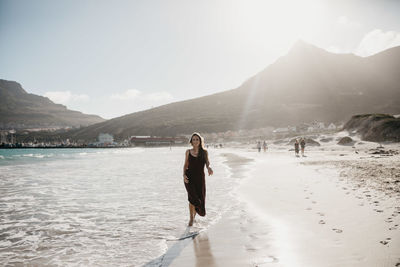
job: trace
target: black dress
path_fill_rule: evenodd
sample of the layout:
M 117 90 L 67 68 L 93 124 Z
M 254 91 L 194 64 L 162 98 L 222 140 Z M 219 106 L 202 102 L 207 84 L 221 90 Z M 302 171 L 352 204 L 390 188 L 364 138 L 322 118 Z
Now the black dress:
M 188 194 L 188 201 L 194 206 L 196 211 L 200 216 L 206 216 L 205 203 L 206 190 L 205 179 L 205 175 L 204 171 L 205 161 L 204 157 L 195 157 L 191 155 L 189 150 L 189 163 L 188 168 L 185 173 L 189 180 L 189 183 L 185 183 L 185 187 Z

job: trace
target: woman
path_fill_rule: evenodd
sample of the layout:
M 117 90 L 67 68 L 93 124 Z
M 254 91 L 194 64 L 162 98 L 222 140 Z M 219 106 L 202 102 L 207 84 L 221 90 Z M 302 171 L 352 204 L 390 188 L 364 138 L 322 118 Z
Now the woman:
M 203 139 L 199 133 L 193 133 L 191 137 L 190 142 L 192 146 L 192 149 L 188 149 L 185 154 L 185 161 L 183 171 L 183 175 L 185 187 L 188 195 L 190 218 L 188 225 L 192 227 L 196 213 L 201 216 L 205 216 L 206 212 L 205 208 L 205 204 L 206 188 L 205 181 L 204 166 L 206 165 L 209 175 L 213 175 L 213 170 L 211 169 L 208 157 L 208 152 L 204 148 L 204 143 Z
M 299 143 L 298 139 L 295 139 L 294 148 L 295 146 L 295 156 L 298 157 L 299 157 Z
M 303 137 L 300 142 L 301 152 L 301 153 L 304 158 L 305 143 L 306 145 L 305 140 Z

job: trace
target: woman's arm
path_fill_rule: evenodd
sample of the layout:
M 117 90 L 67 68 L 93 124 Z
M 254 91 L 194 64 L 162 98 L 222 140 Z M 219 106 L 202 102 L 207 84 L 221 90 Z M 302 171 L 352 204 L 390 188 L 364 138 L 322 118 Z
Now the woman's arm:
M 206 165 L 208 172 L 209 176 L 212 175 L 213 175 L 213 171 L 211 167 L 210 166 L 209 158 L 208 156 L 208 152 L 209 151 L 205 150 L 205 155 Z
M 189 153 L 189 149 L 188 149 L 185 154 L 185 161 L 183 169 L 183 175 L 184 181 L 185 183 L 189 183 L 188 177 L 186 175 L 186 171 L 188 168 L 189 163 L 188 159 Z

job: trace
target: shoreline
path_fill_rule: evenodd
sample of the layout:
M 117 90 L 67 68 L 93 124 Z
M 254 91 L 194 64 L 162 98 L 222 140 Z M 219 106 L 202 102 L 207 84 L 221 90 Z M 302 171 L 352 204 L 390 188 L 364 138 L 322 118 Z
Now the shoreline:
M 246 243 L 248 251 L 254 250 L 251 243 L 249 243 L 243 235 L 243 232 L 253 228 L 255 219 L 253 214 L 251 220 L 247 213 L 244 217 L 247 209 L 241 201 L 235 201 L 231 207 L 221 215 L 221 217 L 215 224 L 211 224 L 207 229 L 202 230 L 198 233 L 188 238 L 185 238 L 190 231 L 196 228 L 196 221 L 193 227 L 187 227 L 181 236 L 182 240 L 178 240 L 168 248 L 164 254 L 143 266 L 219 266 L 251 265 L 253 261 L 247 259 L 247 252 L 242 252 L 242 244 Z M 233 151 L 221 151 L 221 155 L 227 159 L 224 162 L 229 168 L 231 172 L 228 179 L 240 179 L 240 184 L 244 178 L 243 178 L 248 171 L 247 169 L 254 160 L 238 155 Z M 253 233 L 253 240 L 257 239 L 256 233 Z M 226 253 L 234 254 L 225 258 Z M 229 247 L 229 252 L 223 249 Z M 235 191 L 231 193 L 237 194 Z
M 242 181 L 237 193 L 239 202 L 214 225 L 187 242 L 178 255 L 170 262 L 170 266 L 345 266 L 400 266 L 400 234 L 398 225 L 400 224 L 400 204 L 396 204 L 399 199 L 371 187 L 369 183 L 359 183 L 355 189 L 345 185 L 349 178 L 342 177 L 344 172 L 349 176 L 364 176 L 371 172 L 367 168 L 362 173 L 355 167 L 352 172 L 342 166 L 331 165 L 333 159 L 349 162 L 354 158 L 344 159 L 338 155 L 338 151 L 307 151 L 307 158 L 296 158 L 288 151 L 268 151 L 266 154 L 232 149 L 232 153 L 238 156 L 253 159 L 253 163 L 244 165 L 251 168 L 235 175 L 247 176 Z M 399 154 L 383 160 L 395 161 L 400 159 Z M 364 198 L 360 198 L 360 194 L 364 194 Z

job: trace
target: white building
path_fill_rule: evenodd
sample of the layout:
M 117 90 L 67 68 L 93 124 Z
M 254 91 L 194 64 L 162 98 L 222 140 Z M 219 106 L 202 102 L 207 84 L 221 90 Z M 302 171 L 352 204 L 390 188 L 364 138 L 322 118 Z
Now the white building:
M 328 127 L 329 130 L 336 130 L 337 127 L 336 126 L 334 123 L 330 123 Z
M 316 128 L 321 129 L 325 129 L 325 124 L 322 122 L 317 122 L 316 127 Z
M 5 143 L 5 144 L 8 143 L 7 138 L 8 132 L 6 131 L 0 131 L 0 144 Z
M 284 128 L 278 128 L 273 131 L 273 133 L 286 133 L 290 130 L 286 127 Z
M 101 133 L 100 133 L 98 137 L 99 143 L 102 144 L 110 144 L 114 142 L 113 136 L 109 134 Z

